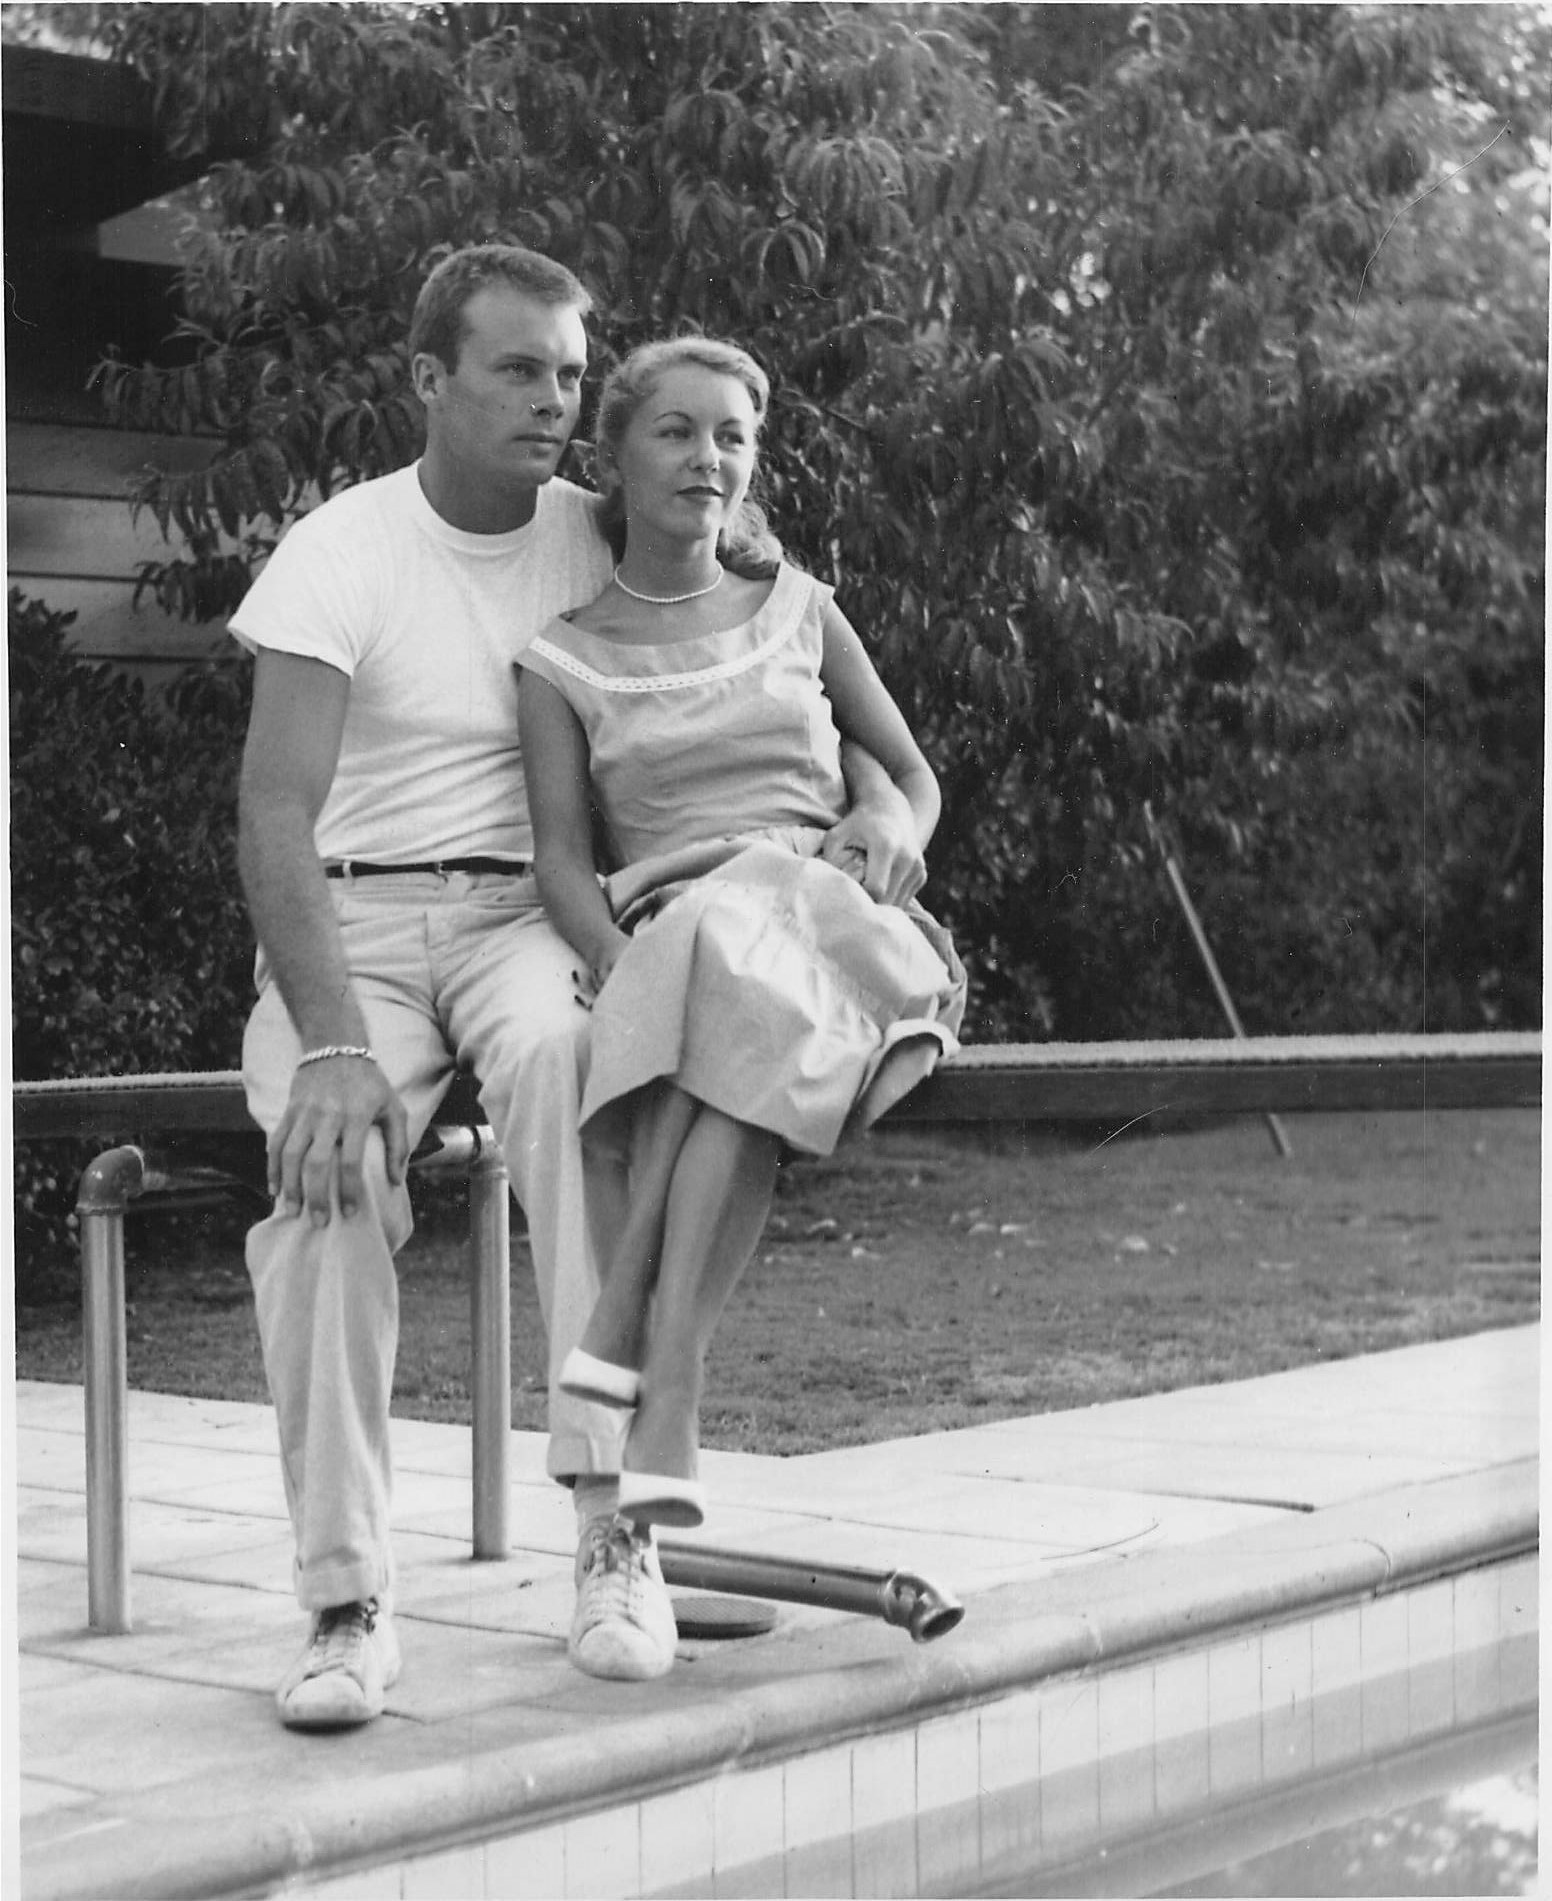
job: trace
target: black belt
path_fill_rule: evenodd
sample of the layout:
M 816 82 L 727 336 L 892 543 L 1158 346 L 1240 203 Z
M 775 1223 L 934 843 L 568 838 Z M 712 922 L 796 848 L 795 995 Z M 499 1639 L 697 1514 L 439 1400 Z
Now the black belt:
M 415 874 L 488 873 L 521 876 L 528 876 L 532 867 L 524 861 L 511 861 L 485 857 L 399 864 L 386 864 L 349 860 L 324 865 L 325 877 L 336 878 Z

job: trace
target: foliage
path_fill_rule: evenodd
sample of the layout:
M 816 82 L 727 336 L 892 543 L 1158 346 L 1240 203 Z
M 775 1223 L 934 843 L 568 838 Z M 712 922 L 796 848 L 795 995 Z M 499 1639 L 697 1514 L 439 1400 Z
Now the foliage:
M 251 980 L 252 942 L 237 886 L 234 856 L 236 774 L 246 716 L 245 676 L 214 666 L 185 673 L 160 707 L 135 678 L 73 656 L 64 642 L 71 619 L 12 589 L 9 594 L 12 1028 L 13 1070 L 22 1079 L 235 1066 Z M 19 1149 L 16 1164 L 19 1254 L 58 1238 L 83 1158 L 75 1146 L 49 1143 Z
M 1217 1027 L 1148 842 L 1147 809 L 1178 844 L 1248 1022 L 1256 1029 L 1438 1027 L 1534 1021 L 1539 1004 L 1541 622 L 1546 219 L 1547 25 L 1531 10 L 1396 6 L 266 6 L 93 8 L 93 25 L 151 80 L 167 145 L 210 162 L 207 225 L 190 238 L 178 368 L 106 364 L 102 388 L 116 419 L 140 427 L 214 430 L 225 446 L 209 474 L 153 480 L 142 498 L 187 550 L 147 579 L 173 607 L 224 612 L 287 518 L 314 495 L 405 462 L 419 444 L 402 335 L 423 268 L 446 246 L 508 235 L 563 257 L 597 289 L 600 354 L 686 325 L 735 334 L 775 372 L 766 479 L 774 514 L 796 556 L 834 580 L 943 775 L 947 813 L 934 856 L 934 900 L 964 940 L 979 1035 L 1161 1033 Z

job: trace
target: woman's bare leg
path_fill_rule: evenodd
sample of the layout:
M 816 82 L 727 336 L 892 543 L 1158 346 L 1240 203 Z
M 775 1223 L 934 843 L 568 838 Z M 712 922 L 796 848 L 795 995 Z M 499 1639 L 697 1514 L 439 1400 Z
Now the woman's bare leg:
M 643 1094 L 633 1121 L 628 1180 L 628 1203 L 620 1230 L 601 1270 L 601 1290 L 580 1342 L 584 1352 L 619 1366 L 637 1368 L 642 1364 L 648 1308 L 657 1271 L 669 1192 L 682 1146 L 701 1105 L 670 1082 Z
M 698 1112 L 680 1148 L 667 1198 L 661 1254 L 639 1402 L 625 1446 L 626 1469 L 693 1479 L 697 1468 L 698 1422 L 706 1352 L 726 1303 L 753 1256 L 769 1212 L 780 1149 L 778 1137 L 697 1103 Z

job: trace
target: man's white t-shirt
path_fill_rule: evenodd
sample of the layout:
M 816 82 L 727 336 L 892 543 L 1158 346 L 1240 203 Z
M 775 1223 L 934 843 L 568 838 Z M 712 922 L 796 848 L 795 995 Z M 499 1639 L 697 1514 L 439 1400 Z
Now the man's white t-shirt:
M 612 560 L 596 524 L 594 497 L 557 478 L 537 489 L 535 515 L 522 529 L 492 536 L 452 528 L 430 507 L 412 466 L 343 491 L 291 526 L 230 621 L 231 632 L 249 650 L 267 649 L 319 659 L 349 676 L 350 686 L 338 765 L 314 833 L 321 858 L 403 863 L 483 856 L 531 860 L 532 836 L 517 730 L 517 657 L 554 616 L 593 599 L 609 581 Z

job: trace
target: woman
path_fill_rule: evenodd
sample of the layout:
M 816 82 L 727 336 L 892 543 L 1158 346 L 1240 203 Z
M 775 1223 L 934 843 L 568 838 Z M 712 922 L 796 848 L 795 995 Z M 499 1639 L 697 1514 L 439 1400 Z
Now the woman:
M 598 424 L 599 479 L 620 560 L 608 589 L 589 606 L 553 623 L 524 655 L 519 715 L 541 893 L 554 923 L 588 965 L 595 991 L 590 1077 L 581 1110 L 585 1137 L 617 1140 L 623 1121 L 632 1149 L 630 1209 L 583 1340 L 561 1376 L 568 1389 L 630 1408 L 619 1509 L 639 1522 L 698 1525 L 706 1506 L 696 1475 L 697 1422 L 705 1353 L 720 1314 L 760 1239 L 782 1146 L 825 1155 L 848 1129 L 866 1125 L 951 1049 L 964 1004 L 964 975 L 946 934 L 918 907 L 877 906 L 858 882 L 816 855 L 846 805 L 839 756 L 843 736 L 857 740 L 883 765 L 908 801 L 924 846 L 940 811 L 934 776 L 829 589 L 787 564 L 749 495 L 769 383 L 748 353 L 724 343 L 690 337 L 637 350 L 605 382 Z M 601 888 L 594 853 L 594 816 L 601 818 L 613 874 Z

